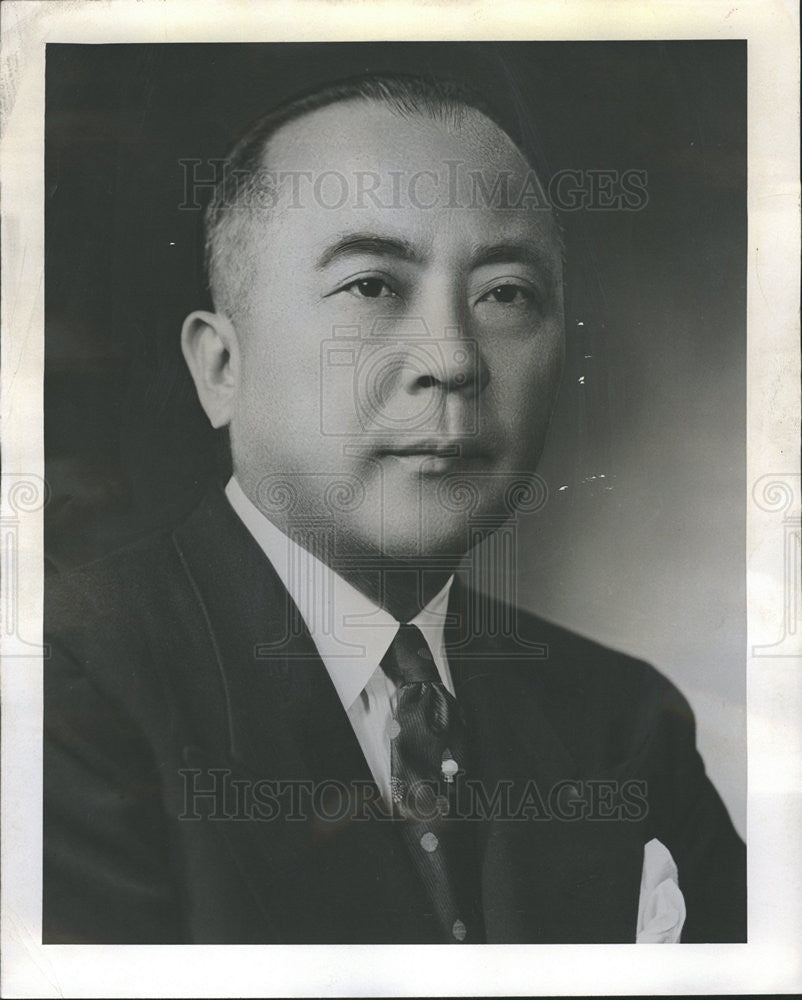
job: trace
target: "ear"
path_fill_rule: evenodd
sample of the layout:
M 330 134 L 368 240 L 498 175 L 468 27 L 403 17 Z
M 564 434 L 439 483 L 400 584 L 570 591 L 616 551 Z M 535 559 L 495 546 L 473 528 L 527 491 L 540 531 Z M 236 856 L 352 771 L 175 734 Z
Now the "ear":
M 203 311 L 195 311 L 186 318 L 182 327 L 181 340 L 183 354 L 193 379 L 202 406 L 213 428 L 225 427 L 230 421 L 237 391 L 239 386 L 240 356 L 238 340 L 234 326 L 225 314 Z

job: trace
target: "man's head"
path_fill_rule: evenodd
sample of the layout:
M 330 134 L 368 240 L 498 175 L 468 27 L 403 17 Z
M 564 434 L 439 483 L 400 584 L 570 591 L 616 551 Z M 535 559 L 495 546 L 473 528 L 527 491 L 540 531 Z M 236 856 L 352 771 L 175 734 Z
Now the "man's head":
M 250 498 L 285 531 L 293 522 L 334 527 L 339 551 L 403 558 L 457 555 L 471 543 L 478 520 L 488 525 L 508 514 L 510 487 L 535 470 L 552 409 L 563 359 L 562 258 L 558 228 L 527 162 L 511 138 L 476 101 L 453 86 L 400 77 L 373 77 L 326 88 L 269 114 L 234 148 L 227 173 L 207 213 L 207 260 L 215 313 L 193 312 L 185 322 L 181 341 L 203 405 L 214 427 L 229 426 L 234 472 Z

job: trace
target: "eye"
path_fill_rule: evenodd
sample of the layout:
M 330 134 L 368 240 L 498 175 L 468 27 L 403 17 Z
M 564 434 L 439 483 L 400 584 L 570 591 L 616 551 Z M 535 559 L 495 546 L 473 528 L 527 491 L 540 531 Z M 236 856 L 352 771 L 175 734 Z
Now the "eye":
M 369 277 L 356 280 L 345 286 L 342 290 L 361 298 L 369 298 L 371 299 L 389 297 L 394 297 L 396 294 L 383 279 L 376 277 Z
M 477 302 L 487 302 L 492 301 L 500 304 L 523 305 L 528 304 L 533 301 L 534 297 L 530 291 L 522 286 L 509 283 L 504 283 L 496 286 L 482 296 Z

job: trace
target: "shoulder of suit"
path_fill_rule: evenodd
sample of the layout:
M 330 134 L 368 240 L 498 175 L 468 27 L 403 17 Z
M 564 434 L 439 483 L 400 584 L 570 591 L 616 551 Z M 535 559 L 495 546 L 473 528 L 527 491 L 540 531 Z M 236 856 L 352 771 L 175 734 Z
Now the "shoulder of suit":
M 641 712 L 648 703 L 661 711 L 668 709 L 684 717 L 692 718 L 690 707 L 682 694 L 668 678 L 650 663 L 516 606 L 510 619 L 514 624 L 514 636 L 507 639 L 507 644 L 519 651 L 529 648 L 534 651 L 530 659 L 524 659 L 522 669 L 530 673 L 542 692 L 542 697 L 563 705 L 616 706 L 624 713 L 637 706 Z
M 125 620 L 136 617 L 138 612 L 146 613 L 149 606 L 160 599 L 159 591 L 169 585 L 169 576 L 178 564 L 168 529 L 162 529 L 91 562 L 60 573 L 52 572 L 45 579 L 45 629 L 61 629 L 76 625 L 84 629 L 98 620 Z
M 673 682 L 651 664 L 523 610 L 518 617 L 518 632 L 526 641 L 542 643 L 546 648 L 545 655 L 525 668 L 530 675 L 539 705 L 577 760 L 592 761 L 596 767 L 613 767 L 636 753 L 637 748 L 664 748 L 679 739 L 686 748 L 692 746 L 695 738 L 694 715 L 688 701 Z
M 110 627 L 136 621 L 144 623 L 152 616 L 161 617 L 166 613 L 171 602 L 180 596 L 187 578 L 176 536 L 186 526 L 209 516 L 225 518 L 229 512 L 221 491 L 212 488 L 189 512 L 175 522 L 161 527 L 93 561 L 63 572 L 51 572 L 45 579 L 45 626 L 59 631 L 77 626 L 85 630 L 93 623 L 102 622 Z

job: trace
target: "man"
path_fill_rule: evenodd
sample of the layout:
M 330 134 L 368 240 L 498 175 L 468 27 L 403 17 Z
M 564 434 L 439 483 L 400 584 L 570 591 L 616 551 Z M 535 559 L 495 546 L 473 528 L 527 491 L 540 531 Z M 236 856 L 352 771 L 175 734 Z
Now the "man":
M 355 79 L 319 90 L 270 113 L 236 146 L 207 214 L 208 273 L 215 310 L 191 313 L 183 328 L 181 345 L 211 426 L 228 429 L 234 473 L 224 492 L 215 491 L 180 525 L 74 574 L 47 596 L 51 657 L 46 667 L 44 938 L 46 942 L 393 943 L 724 941 L 745 940 L 744 849 L 695 749 L 692 715 L 683 697 L 652 668 L 466 590 L 453 575 L 464 553 L 511 516 L 537 467 L 564 359 L 561 234 L 527 161 L 496 114 L 454 85 L 390 76 Z

